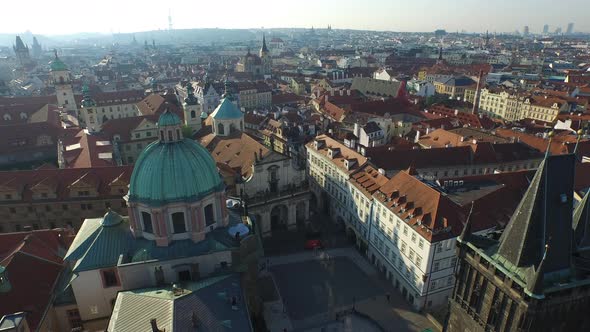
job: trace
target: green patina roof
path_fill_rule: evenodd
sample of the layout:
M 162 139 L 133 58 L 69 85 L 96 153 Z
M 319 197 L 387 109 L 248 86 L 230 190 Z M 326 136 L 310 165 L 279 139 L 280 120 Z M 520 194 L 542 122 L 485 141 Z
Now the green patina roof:
M 166 143 L 157 141 L 147 146 L 140 156 L 135 164 L 130 183 L 129 196 L 129 202 L 141 202 L 153 206 L 159 206 L 173 202 L 194 202 L 213 192 L 224 190 L 224 184 L 219 174 L 214 160 L 206 149 L 192 139 L 184 139 L 179 141 Z
M 121 216 L 115 212 L 109 209 L 109 211 L 105 214 L 101 223 L 103 227 L 110 227 L 114 226 L 119 225 L 122 221 L 123 220 Z
M 230 98 L 224 98 L 221 103 L 217 107 L 211 114 L 212 118 L 219 120 L 236 119 L 243 117 L 242 112 L 238 108 L 231 100 Z
M 65 256 L 65 260 L 76 262 L 72 270 L 74 273 L 108 267 L 118 266 L 120 254 L 124 256 L 123 263 L 134 263 L 149 260 L 166 260 L 184 257 L 197 256 L 212 252 L 228 250 L 236 246 L 234 238 L 228 235 L 227 228 L 218 228 L 207 233 L 205 240 L 195 243 L 191 239 L 172 241 L 168 247 L 158 247 L 154 241 L 141 238 L 134 238 L 130 229 L 127 217 L 122 217 L 122 221 L 115 225 L 105 226 L 104 218 L 86 219 Z M 238 218 L 232 222 L 239 222 Z
M 175 114 L 174 113 L 167 110 L 159 117 L 158 124 L 159 127 L 168 126 L 177 126 L 181 125 L 181 121 L 179 117 Z
M 64 62 L 56 56 L 50 63 L 50 71 L 64 71 L 68 70 L 68 69 Z
M 202 113 L 201 111 L 201 116 L 200 114 L 201 119 L 206 119 L 208 117 L 207 113 L 203 111 Z

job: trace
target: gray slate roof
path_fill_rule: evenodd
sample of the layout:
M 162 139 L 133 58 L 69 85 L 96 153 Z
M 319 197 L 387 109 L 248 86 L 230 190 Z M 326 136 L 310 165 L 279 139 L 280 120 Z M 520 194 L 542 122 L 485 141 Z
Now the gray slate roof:
M 150 320 L 155 318 L 159 329 L 167 332 L 176 331 L 252 331 L 249 315 L 240 285 L 240 279 L 238 274 L 232 274 L 205 279 L 198 282 L 192 282 L 182 286 L 182 294 L 175 293 L 171 286 L 156 288 L 148 288 L 119 292 L 107 330 L 121 332 L 151 332 Z M 232 296 L 237 298 L 237 304 L 235 308 L 231 305 Z M 194 319 L 198 322 L 196 328 L 193 323 Z

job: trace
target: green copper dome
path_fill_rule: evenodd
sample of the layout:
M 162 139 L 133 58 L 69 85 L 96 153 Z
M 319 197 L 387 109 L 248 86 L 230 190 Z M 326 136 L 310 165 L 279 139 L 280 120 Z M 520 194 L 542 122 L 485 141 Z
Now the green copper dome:
M 243 113 L 239 109 L 231 100 L 232 99 L 225 97 L 217 107 L 211 114 L 212 118 L 219 120 L 238 119 L 243 117 Z
M 151 206 L 159 206 L 175 202 L 195 202 L 210 194 L 224 189 L 224 184 L 218 172 L 215 162 L 207 150 L 198 143 L 190 139 L 184 139 L 168 143 L 157 141 L 147 146 L 140 156 L 135 164 L 130 183 L 129 196 L 129 201 L 145 203 Z
M 61 60 L 57 55 L 57 51 L 55 51 L 55 58 L 50 63 L 50 71 L 64 71 L 68 70 L 66 65 Z
M 159 117 L 158 124 L 159 127 L 172 126 L 179 126 L 182 124 L 180 119 L 177 115 L 167 110 Z

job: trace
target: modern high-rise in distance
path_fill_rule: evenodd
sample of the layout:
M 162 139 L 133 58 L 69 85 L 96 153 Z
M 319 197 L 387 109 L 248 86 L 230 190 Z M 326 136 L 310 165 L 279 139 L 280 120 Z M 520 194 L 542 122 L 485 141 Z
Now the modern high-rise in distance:
M 567 29 L 566 32 L 568 34 L 572 34 L 573 32 L 574 27 L 574 23 L 568 23 Z
M 549 30 L 549 25 L 547 24 L 546 23 L 543 27 L 543 34 L 547 34 Z
M 525 36 L 529 35 L 529 28 L 528 26 L 524 26 L 523 31 L 523 35 Z

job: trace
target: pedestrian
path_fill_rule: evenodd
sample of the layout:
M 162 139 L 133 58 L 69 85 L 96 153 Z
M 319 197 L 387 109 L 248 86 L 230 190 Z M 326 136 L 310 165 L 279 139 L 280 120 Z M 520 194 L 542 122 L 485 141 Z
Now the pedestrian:
M 390 303 L 390 295 L 388 292 L 386 295 L 387 302 Z

